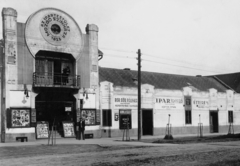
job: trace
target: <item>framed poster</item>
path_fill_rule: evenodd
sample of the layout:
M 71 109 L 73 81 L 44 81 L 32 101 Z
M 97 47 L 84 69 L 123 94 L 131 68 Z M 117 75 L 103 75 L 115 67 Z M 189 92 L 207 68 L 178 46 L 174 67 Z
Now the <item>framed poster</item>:
M 10 109 L 10 113 L 11 119 L 10 117 L 11 123 L 11 127 L 13 128 L 26 127 L 30 127 L 30 109 L 24 108 L 12 108 Z
M 62 122 L 63 124 L 64 137 L 75 137 L 74 126 L 73 122 L 69 122 L 65 121 L 66 122 Z
M 119 123 L 120 129 L 125 129 L 129 128 L 127 129 L 132 129 L 131 114 L 131 109 L 123 109 L 119 110 Z
M 84 109 L 83 111 L 82 109 L 82 116 L 85 120 L 85 124 L 88 125 L 96 125 L 96 110 L 94 109 L 95 110 L 91 109 L 87 110 L 88 109 Z
M 37 139 L 42 138 L 48 138 L 49 136 L 49 123 L 46 121 L 38 121 L 36 127 L 36 135 Z

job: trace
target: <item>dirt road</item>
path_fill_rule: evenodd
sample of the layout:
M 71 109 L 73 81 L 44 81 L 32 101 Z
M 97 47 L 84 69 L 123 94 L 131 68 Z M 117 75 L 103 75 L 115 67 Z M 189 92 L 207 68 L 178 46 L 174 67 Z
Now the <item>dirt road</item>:
M 172 166 L 179 165 L 177 166 L 210 165 L 214 166 L 221 165 L 228 165 L 233 164 L 240 165 L 240 141 L 234 141 L 232 142 L 205 143 L 191 144 L 174 144 L 170 145 L 164 144 L 157 147 L 135 146 L 117 145 L 119 146 L 79 145 L 63 145 L 49 146 L 45 145 L 31 146 L 5 147 L 0 147 L 0 166 L 7 166 L 26 165 L 41 166 L 46 165 L 50 166 L 61 165 L 69 165 L 73 166 L 78 165 L 82 166 L 86 165 L 101 166 L 110 165 L 123 166 L 134 165 L 132 166 L 163 165 Z

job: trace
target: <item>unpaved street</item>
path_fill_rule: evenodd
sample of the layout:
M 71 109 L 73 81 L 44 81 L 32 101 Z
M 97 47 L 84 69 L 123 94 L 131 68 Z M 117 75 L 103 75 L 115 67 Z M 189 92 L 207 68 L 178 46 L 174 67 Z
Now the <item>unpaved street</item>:
M 215 166 L 223 164 L 224 166 L 232 162 L 240 166 L 240 141 L 234 141 L 232 142 L 188 144 L 162 144 L 156 147 L 142 146 L 133 146 L 119 145 L 115 146 L 103 145 L 63 145 L 49 146 L 45 145 L 29 146 L 0 147 L 0 166 L 32 165 L 36 166 L 51 165 L 95 165 L 93 166 L 114 165 L 118 166 L 129 165 L 143 166 L 150 165 L 170 165 L 174 166 L 176 165 L 180 166 L 193 165 L 210 165 Z

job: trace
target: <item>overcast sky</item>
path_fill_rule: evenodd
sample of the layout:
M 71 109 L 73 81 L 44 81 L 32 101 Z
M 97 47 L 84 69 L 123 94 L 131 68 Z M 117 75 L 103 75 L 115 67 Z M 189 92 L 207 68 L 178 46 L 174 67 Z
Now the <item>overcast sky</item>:
M 18 22 L 26 22 L 27 18 L 34 12 L 42 8 L 51 7 L 60 9 L 71 15 L 76 21 L 84 34 L 86 24 L 96 24 L 99 28 L 99 49 L 104 53 L 104 57 L 100 62 L 100 66 L 114 68 L 131 68 L 133 71 L 137 69 L 136 51 L 141 48 L 142 56 L 142 70 L 173 74 L 190 75 L 212 75 L 236 72 L 240 72 L 240 0 L 0 0 L 1 7 L 11 7 L 17 10 L 18 14 Z M 2 35 L 2 22 L 0 22 L 0 32 Z

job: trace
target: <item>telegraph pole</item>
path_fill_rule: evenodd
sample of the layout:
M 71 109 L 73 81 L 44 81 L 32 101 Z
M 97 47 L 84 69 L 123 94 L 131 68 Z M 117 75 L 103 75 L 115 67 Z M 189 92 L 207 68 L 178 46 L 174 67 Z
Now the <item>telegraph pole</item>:
M 141 51 L 139 48 L 137 53 L 138 55 L 138 59 L 137 57 L 138 61 L 138 139 L 140 142 L 141 138 L 141 135 L 142 131 L 141 133 L 142 127 L 141 122 L 142 118 L 141 113 Z

